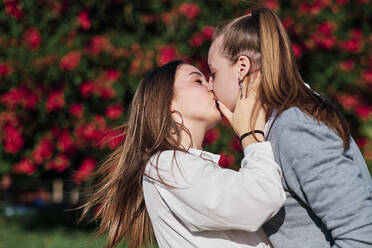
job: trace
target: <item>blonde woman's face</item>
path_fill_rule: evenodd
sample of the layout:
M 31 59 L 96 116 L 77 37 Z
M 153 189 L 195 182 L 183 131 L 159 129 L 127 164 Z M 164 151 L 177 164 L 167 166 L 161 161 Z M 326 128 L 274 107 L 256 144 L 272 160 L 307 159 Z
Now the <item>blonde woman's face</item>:
M 239 89 L 239 70 L 236 65 L 232 65 L 230 61 L 226 58 L 221 55 L 220 50 L 221 45 L 222 41 L 222 35 L 213 42 L 209 50 L 208 55 L 208 64 L 211 72 L 211 76 L 209 79 L 209 87 L 212 88 L 218 100 L 219 100 L 223 103 L 232 111 L 234 110 L 236 101 L 238 95 Z

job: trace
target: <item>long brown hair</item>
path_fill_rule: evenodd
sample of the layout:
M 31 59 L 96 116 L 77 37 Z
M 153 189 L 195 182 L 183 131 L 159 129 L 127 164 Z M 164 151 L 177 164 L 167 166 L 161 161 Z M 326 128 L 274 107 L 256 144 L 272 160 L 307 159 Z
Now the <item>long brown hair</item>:
M 345 119 L 336 107 L 327 99 L 315 93 L 305 85 L 297 67 L 290 40 L 278 16 L 271 10 L 265 7 L 261 7 L 253 10 L 251 15 L 246 15 L 235 19 L 216 29 L 214 36 L 214 40 L 219 37 L 222 37 L 221 54 L 226 57 L 235 65 L 240 55 L 245 55 L 249 58 L 251 65 L 248 75 L 256 75 L 254 71 L 261 70 L 262 78 L 257 97 L 257 101 L 252 112 L 251 125 L 253 127 L 258 115 L 258 103 L 261 102 L 266 111 L 268 120 L 274 110 L 277 110 L 277 116 L 290 107 L 297 107 L 302 111 L 316 120 L 322 122 L 335 131 L 342 139 L 346 150 L 350 144 L 349 128 Z
M 93 176 L 99 179 L 97 183 L 87 196 L 86 202 L 80 206 L 83 210 L 79 223 L 92 209 L 96 208 L 91 221 L 100 221 L 96 238 L 107 232 L 108 236 L 104 248 L 112 248 L 117 246 L 125 238 L 130 248 L 148 246 L 154 246 L 154 235 L 149 216 L 146 209 L 142 187 L 142 181 L 146 165 L 152 156 L 164 150 L 185 151 L 179 147 L 182 129 L 187 132 L 185 127 L 172 120 L 170 108 L 174 93 L 174 84 L 177 68 L 186 62 L 179 60 L 175 60 L 154 70 L 141 82 L 136 91 L 130 107 L 128 121 L 124 124 L 126 137 L 125 141 L 105 159 Z

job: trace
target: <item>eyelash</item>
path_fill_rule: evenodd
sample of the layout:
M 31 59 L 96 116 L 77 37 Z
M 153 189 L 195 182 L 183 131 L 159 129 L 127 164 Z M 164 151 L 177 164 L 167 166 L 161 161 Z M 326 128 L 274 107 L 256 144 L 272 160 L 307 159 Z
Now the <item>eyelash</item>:
M 200 80 L 197 80 L 195 81 L 199 83 L 202 84 L 202 80 L 198 79 Z
M 215 73 L 211 73 L 210 76 L 213 78 L 211 79 L 215 79 Z

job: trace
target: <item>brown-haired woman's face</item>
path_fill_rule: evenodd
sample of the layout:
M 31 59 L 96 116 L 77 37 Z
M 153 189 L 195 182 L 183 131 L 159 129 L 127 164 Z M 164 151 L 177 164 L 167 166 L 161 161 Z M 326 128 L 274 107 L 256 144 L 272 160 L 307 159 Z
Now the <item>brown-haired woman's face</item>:
M 179 65 L 175 78 L 174 90 L 175 94 L 172 105 L 173 109 L 181 112 L 183 119 L 190 121 L 196 121 L 206 125 L 209 128 L 213 127 L 221 118 L 220 113 L 216 106 L 214 92 L 208 89 L 208 83 L 204 75 L 200 71 L 200 70 L 193 66 L 188 64 Z
M 232 111 L 234 110 L 236 101 L 238 95 L 239 89 L 239 70 L 236 65 L 232 65 L 228 59 L 221 55 L 220 48 L 221 50 L 222 37 L 218 37 L 212 44 L 209 49 L 208 56 L 208 64 L 211 72 L 211 76 L 209 80 L 210 87 L 212 87 L 214 92 L 219 100 L 223 103 Z

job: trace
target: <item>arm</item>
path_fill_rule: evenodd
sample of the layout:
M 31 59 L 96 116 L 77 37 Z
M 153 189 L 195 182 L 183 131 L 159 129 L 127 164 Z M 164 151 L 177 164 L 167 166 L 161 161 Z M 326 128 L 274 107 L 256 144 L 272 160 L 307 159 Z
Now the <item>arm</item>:
M 353 155 L 346 156 L 343 147 L 342 140 L 330 129 L 324 125 L 313 122 L 309 123 L 294 121 L 286 127 L 284 132 L 282 132 L 279 141 L 279 150 L 281 163 L 286 166 L 291 168 L 299 182 L 300 188 L 292 188 L 298 196 L 303 195 L 303 200 L 320 219 L 329 231 L 334 241 L 333 247 L 336 248 L 359 247 L 357 248 L 371 247 L 372 243 L 372 194 L 368 189 L 370 186 L 366 181 L 362 179 L 360 170 L 353 160 Z
M 280 167 L 275 163 L 269 142 L 262 143 L 257 143 L 247 146 L 244 151 L 245 156 L 242 162 L 242 167 L 239 172 L 228 169 L 221 168 L 210 162 L 197 158 L 193 161 L 186 160 L 190 163 L 185 165 L 181 160 L 178 161 L 183 173 L 186 177 L 190 177 L 191 173 L 187 171 L 188 169 L 198 167 L 192 174 L 191 180 L 180 188 L 170 188 L 160 184 L 156 185 L 163 199 L 174 214 L 192 231 L 219 230 L 229 230 L 233 229 L 240 230 L 255 231 L 259 229 L 261 225 L 276 213 L 284 203 L 285 199 L 285 194 L 281 184 L 281 174 Z M 175 176 L 176 181 L 182 182 L 182 178 L 177 176 L 177 172 L 172 175 L 161 175 L 162 177 Z

